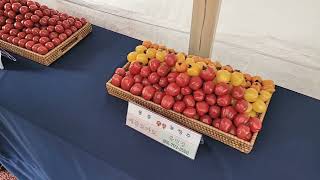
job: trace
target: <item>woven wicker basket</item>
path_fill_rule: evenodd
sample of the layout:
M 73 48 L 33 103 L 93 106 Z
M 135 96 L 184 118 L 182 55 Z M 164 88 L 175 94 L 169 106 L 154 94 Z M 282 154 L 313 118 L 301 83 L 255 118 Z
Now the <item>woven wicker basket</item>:
M 59 58 L 67 52 L 85 37 L 92 31 L 92 27 L 90 23 L 85 24 L 83 27 L 73 34 L 67 39 L 61 43 L 61 44 L 50 51 L 45 55 L 41 55 L 32 51 L 29 50 L 12 44 L 2 40 L 0 40 L 0 47 L 11 52 L 19 55 L 32 60 L 41 64 L 48 66 Z
M 129 102 L 133 102 L 151 110 L 164 116 L 180 124 L 193 130 L 208 136 L 212 138 L 230 146 L 246 154 L 250 153 L 253 147 L 257 137 L 258 133 L 254 133 L 250 142 L 245 141 L 234 136 L 230 134 L 224 132 L 212 126 L 203 123 L 197 120 L 193 119 L 187 117 L 182 114 L 175 112 L 171 110 L 167 110 L 163 108 L 159 105 L 150 101 L 147 101 L 141 97 L 133 95 L 129 92 L 122 90 L 122 89 L 111 84 L 111 79 L 106 83 L 106 87 L 109 94 Z M 264 112 L 260 117 L 261 121 L 263 121 L 265 114 Z M 127 69 L 130 63 L 127 63 L 123 68 Z M 268 107 L 270 101 L 266 103 Z

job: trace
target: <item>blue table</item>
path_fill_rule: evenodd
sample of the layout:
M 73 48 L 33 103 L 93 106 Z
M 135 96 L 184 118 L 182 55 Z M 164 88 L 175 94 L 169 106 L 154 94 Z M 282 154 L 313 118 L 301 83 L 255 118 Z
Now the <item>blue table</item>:
M 264 127 L 257 140 L 253 151 L 248 156 L 242 153 L 214 140 L 205 137 L 205 144 L 200 146 L 196 159 L 192 161 L 135 131 L 125 126 L 127 103 L 121 100 L 108 95 L 105 90 L 105 81 L 110 78 L 115 68 L 123 65 L 128 54 L 140 41 L 94 26 L 93 33 L 59 60 L 48 68 L 18 56 L 18 62 L 5 62 L 6 71 L 0 71 L 0 162 L 20 179 L 44 180 L 48 179 L 57 180 L 69 180 L 88 179 L 92 180 L 119 179 L 156 180 L 171 179 L 200 180 L 227 179 L 261 180 L 280 179 L 319 179 L 320 142 L 318 138 L 318 127 L 320 127 L 320 101 L 305 96 L 280 87 L 274 95 L 264 123 Z

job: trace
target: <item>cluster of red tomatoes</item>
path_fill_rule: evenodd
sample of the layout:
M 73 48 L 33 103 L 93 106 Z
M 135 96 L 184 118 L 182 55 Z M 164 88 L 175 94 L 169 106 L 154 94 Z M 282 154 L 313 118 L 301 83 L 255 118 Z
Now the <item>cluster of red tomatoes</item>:
M 46 6 L 30 0 L 0 0 L 0 36 L 2 40 L 43 55 L 47 54 L 51 50 L 60 44 L 79 29 L 86 24 L 86 20 L 83 18 L 79 19 L 68 15 L 68 14 L 59 12 Z
M 257 117 L 251 117 L 246 114 L 249 104 L 244 98 L 246 89 L 240 86 L 235 86 L 222 82 L 216 82 L 216 72 L 210 67 L 206 67 L 200 71 L 199 76 L 191 76 L 185 72 L 180 72 L 172 71 L 173 67 L 177 62 L 177 58 L 175 54 L 167 54 L 162 62 L 155 58 L 151 59 L 146 65 L 138 61 L 131 62 L 127 72 L 124 68 L 117 68 L 111 80 L 112 84 L 134 95 L 143 97 L 146 101 L 152 101 L 157 104 L 168 110 L 172 110 L 178 113 L 181 113 L 187 117 L 195 119 L 219 129 L 224 132 L 234 135 L 243 140 L 250 141 L 253 134 L 259 131 L 262 127 L 261 120 Z

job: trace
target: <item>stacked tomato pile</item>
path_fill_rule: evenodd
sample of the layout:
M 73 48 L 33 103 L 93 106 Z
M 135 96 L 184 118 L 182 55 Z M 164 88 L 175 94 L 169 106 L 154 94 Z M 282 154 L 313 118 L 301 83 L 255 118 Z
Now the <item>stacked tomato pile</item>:
M 51 50 L 60 44 L 79 29 L 86 24 L 86 20 L 83 18 L 76 18 L 49 8 L 36 2 L 28 0 L 0 0 L 0 36 L 2 40 L 43 55 L 47 54 Z
M 247 141 L 251 140 L 252 134 L 258 132 L 262 126 L 261 120 L 258 118 L 268 109 L 266 104 L 270 99 L 272 94 L 275 90 L 275 86 L 272 80 L 263 80 L 258 76 L 252 76 L 233 69 L 231 66 L 223 66 L 218 62 L 214 62 L 210 60 L 195 56 L 187 56 L 182 53 L 176 53 L 173 49 L 168 49 L 164 46 L 153 44 L 149 41 L 144 41 L 143 44 L 136 47 L 135 51 L 128 54 L 127 58 L 130 63 L 128 71 L 122 68 L 117 68 L 112 78 L 111 83 L 116 86 L 137 96 L 142 96 L 145 100 L 153 102 L 160 105 L 167 110 L 171 110 L 207 124 L 219 129 L 224 132 L 229 133 Z

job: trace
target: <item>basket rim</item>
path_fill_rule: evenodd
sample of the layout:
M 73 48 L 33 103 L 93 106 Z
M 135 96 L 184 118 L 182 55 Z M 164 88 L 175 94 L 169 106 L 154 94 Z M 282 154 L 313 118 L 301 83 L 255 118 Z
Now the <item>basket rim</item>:
M 79 32 L 80 32 L 87 28 L 91 26 L 91 23 L 87 22 L 84 26 L 79 29 L 64 41 L 53 49 L 48 52 L 47 54 L 43 55 L 40 54 L 32 51 L 28 49 L 24 48 L 21 47 L 11 43 L 5 41 L 1 39 L 0 38 L 0 42 L 4 44 L 9 46 L 13 46 L 13 47 L 26 52 L 27 53 L 35 54 L 41 58 L 46 59 L 46 58 L 51 56 L 54 53 L 56 53 L 56 50 L 60 48 L 66 44 L 63 42 L 67 42 L 69 41 L 75 37 L 78 36 Z
M 254 144 L 259 133 L 260 132 L 253 133 L 252 137 L 250 141 L 246 141 L 239 138 L 238 137 L 220 130 L 220 129 L 214 127 L 201 122 L 201 121 L 187 117 L 180 113 L 178 113 L 172 110 L 171 110 L 164 109 L 166 110 L 171 112 L 180 116 L 182 116 L 188 120 L 210 129 L 212 129 L 230 138 L 235 139 L 240 142 L 253 147 Z M 125 91 L 122 89 L 111 84 L 111 79 L 106 82 L 106 87 L 110 86 L 111 87 L 117 89 L 115 90 L 121 91 L 141 100 L 146 101 L 151 104 L 163 109 L 164 108 L 157 104 L 151 101 L 148 101 L 139 96 L 134 95 L 127 91 Z M 264 114 L 263 112 L 259 118 L 260 119 L 262 123 L 267 111 Z M 270 100 L 266 103 L 267 105 L 267 109 L 270 101 Z M 127 65 L 126 63 L 125 67 Z M 145 106 L 144 108 L 146 108 Z

